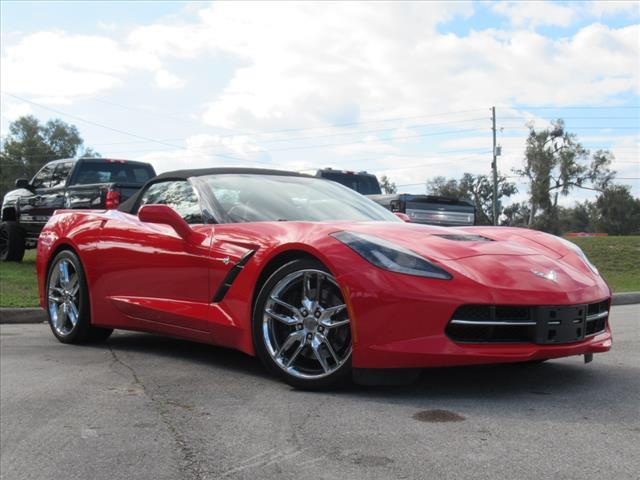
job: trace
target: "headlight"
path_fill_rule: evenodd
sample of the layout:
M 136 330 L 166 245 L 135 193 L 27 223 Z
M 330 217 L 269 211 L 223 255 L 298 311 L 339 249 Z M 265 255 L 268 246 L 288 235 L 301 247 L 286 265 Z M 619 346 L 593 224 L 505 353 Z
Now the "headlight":
M 574 251 L 592 271 L 595 274 L 599 275 L 599 271 L 590 261 L 580 247 L 579 247 L 574 243 L 561 237 L 558 237 L 565 245 Z
M 418 276 L 448 280 L 452 278 L 451 274 L 409 250 L 378 238 L 365 234 L 342 231 L 332 234 L 332 236 L 351 248 L 362 257 L 377 267 L 394 272 Z

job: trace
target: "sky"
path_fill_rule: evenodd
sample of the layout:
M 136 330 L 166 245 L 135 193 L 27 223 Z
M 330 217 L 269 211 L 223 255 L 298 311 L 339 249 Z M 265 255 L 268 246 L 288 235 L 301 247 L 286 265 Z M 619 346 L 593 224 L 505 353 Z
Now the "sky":
M 424 193 L 426 181 L 436 176 L 459 177 L 465 172 L 489 175 L 492 151 L 491 106 L 496 108 L 497 141 L 502 147 L 498 170 L 519 185 L 512 202 L 527 199 L 527 184 L 513 172 L 522 165 L 528 123 L 541 130 L 560 117 L 586 148 L 612 150 L 619 183 L 630 185 L 635 196 L 640 195 L 640 2 L 623 1 L 591 2 L 317 2 L 22 2 L 1 1 L 0 135 L 5 139 L 11 121 L 28 113 L 44 121 L 57 117 L 77 126 L 86 144 L 107 157 L 148 161 L 160 172 L 174 169 L 232 165 L 270 167 L 308 172 L 327 167 L 386 175 L 405 193 Z M 591 190 L 579 190 L 560 200 L 565 205 L 595 197 Z

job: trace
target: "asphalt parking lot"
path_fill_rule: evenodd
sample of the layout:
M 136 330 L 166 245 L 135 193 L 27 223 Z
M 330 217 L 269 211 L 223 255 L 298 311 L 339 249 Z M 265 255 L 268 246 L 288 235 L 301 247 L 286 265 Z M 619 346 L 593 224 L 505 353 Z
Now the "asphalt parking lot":
M 236 352 L 152 335 L 116 332 L 107 344 L 81 347 L 58 344 L 46 325 L 0 325 L 0 376 L 1 479 L 13 479 L 285 479 L 506 478 L 608 478 L 637 480 L 640 469 L 640 306 L 613 307 L 614 349 L 608 354 L 596 355 L 593 363 L 586 365 L 577 357 L 528 366 L 517 365 L 427 370 L 414 386 L 399 388 L 371 388 L 351 387 L 341 391 L 314 393 L 295 391 L 266 374 L 257 360 Z

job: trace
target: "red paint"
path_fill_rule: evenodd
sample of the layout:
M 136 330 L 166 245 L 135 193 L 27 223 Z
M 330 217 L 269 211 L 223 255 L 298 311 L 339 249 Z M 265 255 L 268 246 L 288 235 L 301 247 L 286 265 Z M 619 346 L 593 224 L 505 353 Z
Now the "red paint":
M 118 207 L 120 203 L 120 192 L 118 191 L 109 191 L 106 193 L 105 206 L 108 209 L 114 209 Z
M 609 326 L 605 332 L 578 343 L 551 346 L 531 344 L 462 344 L 451 341 L 443 331 L 456 308 L 462 304 L 567 305 L 593 303 L 610 297 L 610 289 L 600 277 L 593 274 L 575 253 L 555 237 L 526 229 L 487 227 L 446 228 L 406 223 L 276 222 L 189 226 L 168 207 L 144 206 L 139 217 L 116 211 L 61 210 L 48 223 L 39 239 L 37 263 L 41 302 L 44 306 L 44 284 L 47 265 L 55 251 L 62 246 L 76 250 L 85 268 L 91 296 L 92 323 L 96 325 L 166 334 L 230 347 L 254 354 L 251 327 L 252 304 L 258 277 L 267 264 L 280 253 L 298 249 L 316 257 L 331 270 L 348 298 L 354 341 L 352 366 L 362 368 L 423 367 L 521 361 L 608 351 L 612 344 Z M 378 236 L 419 253 L 450 272 L 454 279 L 447 281 L 397 274 L 376 268 L 329 234 L 343 229 Z M 232 267 L 250 250 L 256 251 L 219 304 L 211 301 Z M 449 240 L 432 234 L 475 233 L 496 240 L 464 242 Z M 557 271 L 557 283 L 533 275 L 530 270 Z
M 400 212 L 394 212 L 395 215 L 402 220 L 407 223 L 411 223 L 411 219 L 407 214 Z

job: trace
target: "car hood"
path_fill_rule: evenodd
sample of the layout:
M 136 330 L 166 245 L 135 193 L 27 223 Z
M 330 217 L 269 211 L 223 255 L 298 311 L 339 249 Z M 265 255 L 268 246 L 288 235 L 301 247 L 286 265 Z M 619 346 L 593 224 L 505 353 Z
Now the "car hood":
M 523 256 L 542 255 L 555 259 L 561 258 L 561 254 L 556 251 L 528 238 L 522 234 L 499 235 L 492 233 L 461 229 L 404 223 L 384 222 L 350 224 L 341 230 L 366 234 L 380 238 L 411 250 L 427 258 L 446 260 L 456 260 L 464 258 L 484 255 Z
M 424 225 L 392 223 L 351 224 L 344 230 L 378 237 L 411 250 L 426 258 L 434 260 L 452 273 L 464 276 L 497 292 L 505 291 L 522 293 L 522 302 L 526 302 L 531 292 L 545 292 L 566 297 L 556 297 L 559 302 L 582 302 L 581 292 L 590 291 L 594 297 L 604 298 L 610 294 L 608 288 L 599 275 L 593 273 L 577 255 L 570 255 L 555 236 L 525 229 L 498 227 L 478 227 L 450 228 Z

